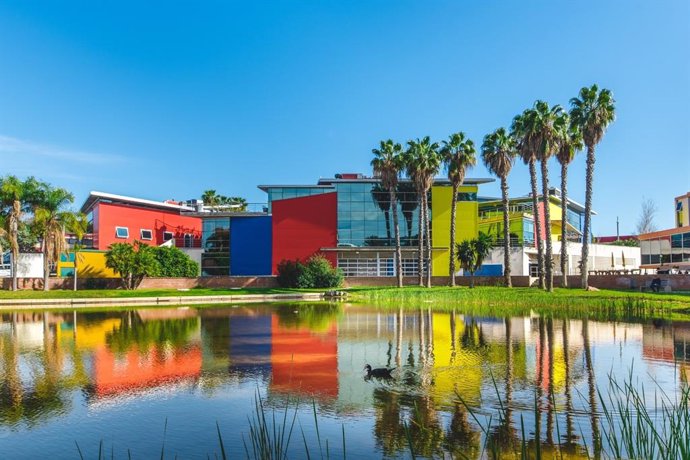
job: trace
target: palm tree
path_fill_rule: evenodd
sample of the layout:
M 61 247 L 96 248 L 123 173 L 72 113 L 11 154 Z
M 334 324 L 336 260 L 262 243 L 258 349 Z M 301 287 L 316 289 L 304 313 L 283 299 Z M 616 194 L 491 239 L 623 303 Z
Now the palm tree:
M 511 128 L 511 135 L 516 139 L 518 152 L 524 163 L 529 166 L 533 212 L 535 240 L 535 244 L 537 251 L 538 273 L 538 281 L 540 289 L 544 287 L 544 258 L 541 231 L 541 216 L 539 212 L 538 203 L 537 178 L 536 163 L 537 159 L 535 153 L 532 149 L 532 134 L 529 130 L 526 120 L 530 115 L 531 110 L 527 109 L 520 115 L 516 116 L 513 120 Z
M 458 190 L 464 180 L 467 169 L 476 165 L 475 149 L 473 141 L 467 138 L 463 132 L 459 132 L 451 135 L 448 141 L 443 141 L 444 146 L 441 151 L 441 157 L 447 171 L 449 179 L 452 185 L 451 217 L 450 228 L 450 253 L 449 268 L 450 282 L 451 286 L 455 287 L 455 244 L 456 222 L 456 209 Z
M 205 207 L 207 207 L 212 210 L 217 207 L 220 203 L 221 197 L 217 194 L 216 190 L 209 189 L 203 192 L 201 198 L 203 202 Z
M 72 252 L 74 256 L 73 290 L 77 292 L 78 284 L 78 265 L 81 261 L 81 257 L 80 253 L 84 248 L 82 240 L 87 230 L 88 224 L 87 218 L 84 214 L 76 212 L 71 214 L 67 219 L 66 230 L 74 234 L 76 240 L 72 248 Z
M 34 214 L 34 221 L 42 236 L 42 244 L 44 271 L 44 291 L 49 290 L 50 264 L 58 259 L 60 255 L 65 252 L 65 228 L 74 221 L 74 212 L 61 210 L 68 204 L 73 203 L 74 195 L 62 188 L 53 188 L 46 184 L 43 184 Z
M 507 287 L 512 287 L 511 278 L 510 249 L 510 236 L 509 201 L 507 177 L 513 165 L 514 160 L 517 155 L 516 144 L 515 139 L 507 133 L 504 128 L 500 128 L 485 137 L 482 146 L 482 156 L 483 162 L 489 171 L 500 178 L 502 196 L 504 241 L 503 245 L 504 253 L 504 282 Z
M 549 183 L 548 176 L 548 160 L 555 154 L 558 147 L 559 127 L 565 123 L 564 112 L 561 106 L 557 105 L 550 108 L 547 102 L 537 100 L 526 121 L 527 128 L 532 134 L 531 140 L 532 150 L 541 164 L 542 184 L 542 199 L 544 210 L 544 221 L 546 250 L 544 259 L 546 288 L 550 293 L 553 289 L 553 257 L 551 227 Z
M 470 273 L 470 288 L 474 288 L 474 274 L 482 265 L 484 260 L 489 254 L 492 248 L 491 237 L 479 231 L 478 237 L 471 240 L 465 240 L 457 245 L 457 256 L 463 270 Z
M 437 143 L 432 143 L 428 135 L 421 140 L 409 141 L 407 150 L 405 154 L 405 163 L 408 175 L 415 184 L 417 189 L 420 211 L 420 236 L 418 262 L 420 275 L 419 280 L 420 286 L 425 285 L 422 273 L 425 258 L 427 263 L 426 280 L 427 287 L 431 287 L 431 258 L 430 223 L 428 208 L 428 194 L 433 184 L 434 177 L 438 173 L 440 166 L 440 157 Z M 426 246 L 426 257 L 423 255 Z M 422 226 L 424 229 L 422 239 Z
M 397 190 L 398 182 L 402 167 L 402 153 L 403 149 L 400 143 L 394 143 L 391 139 L 380 142 L 380 148 L 371 150 L 374 156 L 371 162 L 375 177 L 380 177 L 382 187 L 387 190 L 389 194 L 388 205 L 392 211 L 393 217 L 395 244 L 395 268 L 398 287 L 403 287 L 402 258 L 397 207 L 397 198 L 396 194 Z M 390 241 L 390 224 L 388 215 L 386 210 L 386 220 L 387 236 Z
M 19 230 L 22 223 L 21 219 L 25 212 L 29 211 L 35 201 L 37 192 L 40 186 L 39 182 L 35 178 L 31 177 L 23 181 L 12 175 L 0 179 L 0 206 L 6 215 L 5 224 L 5 228 L 11 252 L 12 290 L 17 290 L 17 274 L 19 251 Z
M 583 233 L 582 261 L 581 270 L 583 288 L 588 289 L 588 264 L 589 242 L 591 230 L 591 219 L 594 165 L 595 161 L 595 147 L 601 140 L 608 126 L 615 118 L 615 101 L 611 92 L 607 89 L 599 90 L 596 84 L 589 87 L 583 87 L 580 91 L 579 96 L 570 100 L 571 107 L 570 114 L 572 121 L 582 131 L 583 141 L 587 148 L 585 215 Z
M 582 140 L 582 136 L 577 126 L 572 123 L 568 116 L 567 122 L 562 125 L 559 140 L 559 146 L 556 157 L 561 166 L 561 251 L 560 258 L 562 278 L 562 287 L 568 287 L 568 281 L 567 277 L 568 267 L 568 251 L 567 228 L 567 179 L 568 167 L 574 158 L 577 151 L 582 149 L 583 145 Z

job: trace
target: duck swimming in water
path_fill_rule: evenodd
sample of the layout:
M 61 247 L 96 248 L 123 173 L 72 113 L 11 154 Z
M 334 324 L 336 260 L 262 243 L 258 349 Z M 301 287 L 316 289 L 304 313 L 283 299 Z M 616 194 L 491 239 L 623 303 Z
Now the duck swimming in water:
M 391 372 L 397 368 L 387 369 L 389 368 L 378 368 L 374 369 L 367 363 L 364 368 L 367 373 L 366 378 L 372 378 L 370 377 L 385 379 L 391 379 L 392 377 Z

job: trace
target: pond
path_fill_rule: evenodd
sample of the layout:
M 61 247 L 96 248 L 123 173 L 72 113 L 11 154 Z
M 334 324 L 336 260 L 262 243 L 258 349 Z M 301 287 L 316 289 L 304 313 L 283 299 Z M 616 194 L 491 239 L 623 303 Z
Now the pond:
M 661 408 L 653 399 L 661 394 L 675 402 L 690 375 L 690 324 L 655 321 L 604 322 L 573 318 L 471 316 L 458 311 L 436 311 L 429 307 L 396 309 L 344 304 L 288 304 L 226 307 L 60 312 L 8 312 L 0 315 L 0 457 L 5 458 L 80 458 L 112 457 L 117 458 L 204 458 L 222 455 L 218 431 L 228 458 L 246 457 L 245 444 L 251 455 L 250 422 L 257 414 L 256 403 L 260 401 L 270 422 L 273 412 L 281 425 L 287 409 L 285 434 L 293 427 L 288 449 L 291 458 L 306 458 L 306 449 L 315 457 L 355 458 L 424 457 L 481 458 L 488 435 L 498 452 L 515 452 L 523 441 L 531 448 L 537 445 L 547 454 L 559 446 L 568 458 L 585 458 L 596 450 L 611 448 L 600 426 L 608 414 L 618 421 L 619 411 L 602 407 L 596 388 L 605 396 L 611 381 L 632 382 L 644 397 L 652 420 L 660 417 Z M 364 365 L 395 368 L 390 379 L 367 378 Z

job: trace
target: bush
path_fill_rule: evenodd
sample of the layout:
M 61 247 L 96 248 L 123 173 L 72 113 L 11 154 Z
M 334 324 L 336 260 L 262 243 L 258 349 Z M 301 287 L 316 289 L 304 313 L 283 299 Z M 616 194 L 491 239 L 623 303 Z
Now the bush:
M 281 287 L 290 288 L 299 287 L 300 280 L 305 270 L 305 266 L 301 262 L 294 260 L 282 260 L 277 267 L 277 279 L 278 283 Z
M 320 288 L 328 288 L 339 287 L 343 281 L 343 276 L 341 270 L 332 267 L 330 262 L 326 258 L 321 255 L 313 255 L 307 262 L 303 276 L 305 278 L 304 283 L 299 283 L 310 285 L 303 287 Z
M 154 254 L 159 266 L 156 274 L 150 276 L 167 277 L 195 277 L 199 276 L 199 265 L 181 250 L 175 247 L 154 247 Z
M 337 287 L 341 285 L 343 281 L 343 276 L 340 270 L 332 267 L 329 261 L 321 255 L 313 256 L 305 263 L 295 260 L 284 260 L 279 263 L 277 269 L 278 274 L 277 281 L 281 287 L 294 288 L 328 288 Z

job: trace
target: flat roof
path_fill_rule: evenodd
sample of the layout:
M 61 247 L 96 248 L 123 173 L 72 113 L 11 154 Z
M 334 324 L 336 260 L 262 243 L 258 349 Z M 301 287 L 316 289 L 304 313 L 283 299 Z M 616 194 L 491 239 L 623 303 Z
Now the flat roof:
M 641 241 L 646 240 L 650 240 L 663 237 L 674 235 L 678 233 L 683 233 L 690 232 L 690 226 L 685 226 L 683 227 L 677 227 L 669 229 L 642 234 L 638 235 L 638 239 Z
M 86 213 L 97 203 L 101 201 L 135 205 L 145 207 L 168 210 L 183 211 L 194 211 L 194 209 L 185 205 L 175 204 L 163 202 L 120 195 L 97 191 L 91 191 L 79 210 L 83 213 Z
M 340 183 L 379 183 L 382 179 L 373 177 L 366 178 L 347 179 L 341 178 L 320 178 L 317 183 L 313 185 L 305 184 L 278 184 L 274 185 L 270 184 L 264 185 L 259 185 L 258 188 L 266 192 L 271 188 L 310 188 L 333 189 L 335 184 Z M 476 185 L 495 182 L 495 178 L 467 178 L 463 181 L 463 185 Z M 450 185 L 450 181 L 446 178 L 434 178 L 434 185 Z M 411 179 L 402 178 L 399 182 L 407 183 L 411 182 Z

